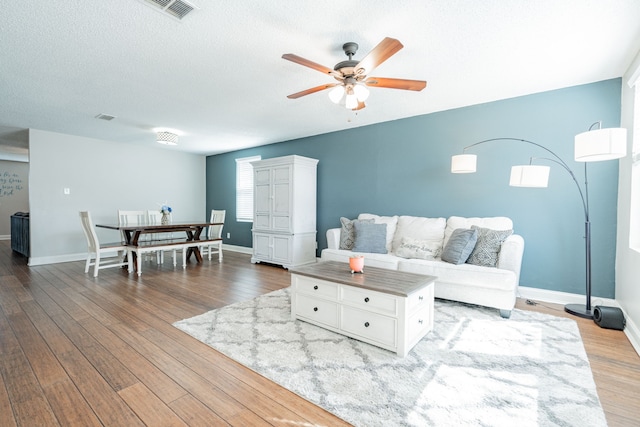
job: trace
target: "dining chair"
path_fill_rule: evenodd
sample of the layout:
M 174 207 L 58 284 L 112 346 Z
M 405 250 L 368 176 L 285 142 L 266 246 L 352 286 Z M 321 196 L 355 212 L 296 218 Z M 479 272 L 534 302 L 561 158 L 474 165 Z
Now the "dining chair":
M 209 242 L 202 246 L 202 255 L 208 254 L 208 259 L 211 260 L 211 255 L 217 253 L 218 255 L 219 262 L 221 262 L 223 258 L 222 247 L 222 232 L 226 214 L 226 210 L 211 210 L 210 223 L 223 223 L 220 225 L 210 225 L 208 228 L 207 238 Z M 211 240 L 215 240 L 212 243 Z
M 151 225 L 161 225 L 162 218 L 163 214 L 158 210 L 146 210 L 147 223 Z M 156 239 L 163 240 L 173 239 L 173 233 L 155 233 L 154 235 Z M 156 252 L 157 256 L 157 262 L 161 265 L 164 261 L 164 250 L 159 250 Z M 174 249 L 170 251 L 172 252 L 173 265 L 176 266 L 176 249 Z
M 91 266 L 94 266 L 93 277 L 97 277 L 99 269 L 122 266 L 132 265 L 132 255 L 128 247 L 121 242 L 100 245 L 92 220 L 91 215 L 89 211 L 81 211 L 79 214 L 85 236 L 87 240 L 88 248 L 88 253 L 85 268 L 85 273 L 88 273 Z M 103 254 L 112 253 L 117 251 L 117 257 L 115 260 L 112 258 L 102 259 Z M 124 261 L 124 255 L 125 251 L 127 256 L 127 262 Z
M 118 210 L 118 225 L 136 225 L 145 224 L 147 220 L 146 212 L 142 210 Z M 141 238 L 146 239 L 150 239 L 150 237 L 146 235 L 142 235 Z M 160 263 L 161 257 L 157 254 L 157 262 Z M 145 257 L 147 257 L 148 253 L 145 253 Z M 124 235 L 123 238 L 124 241 Z

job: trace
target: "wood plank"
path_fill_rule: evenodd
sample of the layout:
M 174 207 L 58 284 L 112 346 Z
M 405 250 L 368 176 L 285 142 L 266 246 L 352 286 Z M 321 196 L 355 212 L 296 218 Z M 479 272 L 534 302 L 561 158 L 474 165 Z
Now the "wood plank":
M 101 426 L 102 424 L 84 398 L 73 382 L 68 378 L 44 387 L 44 392 L 50 405 L 57 418 L 62 426 L 81 426 L 86 427 L 97 426 Z
M 190 427 L 209 427 L 228 426 L 229 424 L 204 405 L 204 404 L 190 395 L 186 395 L 173 402 L 169 405 L 177 415 L 178 414 Z
M 137 383 L 117 392 L 147 426 L 152 426 L 165 427 L 186 426 L 185 422 L 182 420 L 168 407 L 141 383 Z

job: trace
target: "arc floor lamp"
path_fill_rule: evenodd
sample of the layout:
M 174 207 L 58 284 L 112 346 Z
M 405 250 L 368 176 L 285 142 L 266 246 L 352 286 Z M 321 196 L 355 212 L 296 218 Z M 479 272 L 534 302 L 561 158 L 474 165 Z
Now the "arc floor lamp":
M 478 142 L 465 147 L 462 154 L 452 156 L 451 173 L 475 173 L 477 156 L 473 154 L 465 154 L 466 150 L 475 146 L 494 141 L 513 141 L 522 142 L 536 146 L 548 152 L 553 157 L 531 157 L 528 165 L 512 166 L 509 185 L 517 187 L 547 187 L 550 167 L 542 165 L 534 165 L 533 160 L 543 160 L 550 161 L 559 165 L 568 172 L 575 184 L 580 196 L 584 212 L 585 230 L 585 271 L 586 304 L 565 304 L 565 311 L 574 315 L 585 318 L 593 318 L 591 306 L 591 226 L 589 212 L 589 204 L 587 170 L 587 162 L 617 159 L 626 156 L 627 132 L 625 128 L 601 128 L 601 122 L 596 122 L 586 131 L 575 136 L 574 149 L 574 159 L 578 162 L 584 162 L 584 190 L 580 185 L 575 175 L 567 163 L 551 150 L 540 144 L 527 140 L 515 138 L 494 138 Z M 594 130 L 595 125 L 599 127 Z

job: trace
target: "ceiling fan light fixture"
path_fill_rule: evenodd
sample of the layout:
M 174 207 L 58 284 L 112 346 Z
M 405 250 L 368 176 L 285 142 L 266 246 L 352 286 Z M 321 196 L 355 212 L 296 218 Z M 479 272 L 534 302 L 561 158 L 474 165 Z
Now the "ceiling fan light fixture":
M 358 100 L 355 94 L 350 94 L 346 96 L 345 105 L 346 109 L 353 109 L 357 108 L 358 104 Z
M 370 91 L 365 86 L 360 84 L 356 84 L 353 88 L 353 91 L 359 102 L 363 102 L 369 97 Z
M 157 131 L 157 136 L 156 141 L 161 144 L 168 145 L 177 145 L 178 139 L 178 135 L 174 133 L 166 131 L 159 131 L 158 133 Z
M 328 95 L 331 101 L 336 104 L 340 104 L 341 101 L 345 93 L 345 88 L 340 85 L 335 87 L 329 91 Z

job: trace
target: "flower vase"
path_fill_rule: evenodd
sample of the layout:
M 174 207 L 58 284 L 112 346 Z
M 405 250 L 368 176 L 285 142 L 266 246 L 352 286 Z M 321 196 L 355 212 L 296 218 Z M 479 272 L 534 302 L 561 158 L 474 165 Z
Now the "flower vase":
M 162 214 L 161 221 L 161 225 L 168 225 L 170 222 L 170 214 L 168 213 L 163 212 Z

